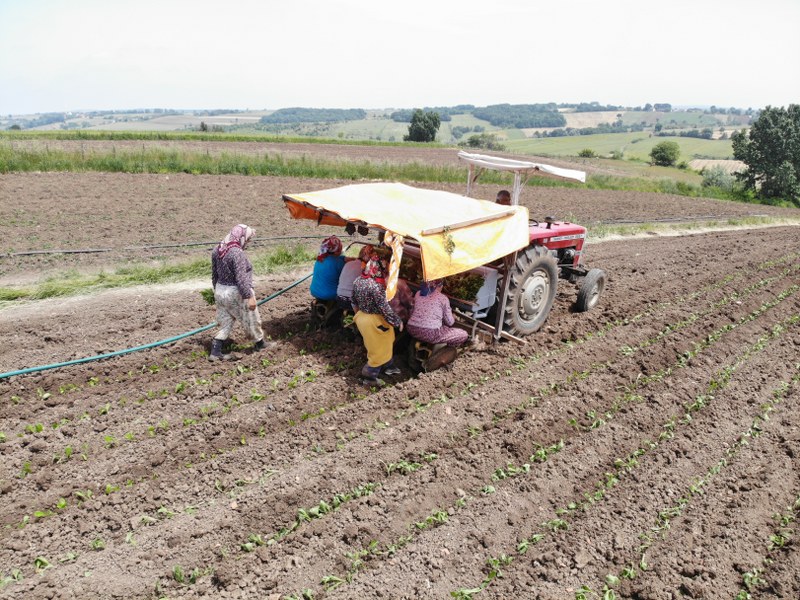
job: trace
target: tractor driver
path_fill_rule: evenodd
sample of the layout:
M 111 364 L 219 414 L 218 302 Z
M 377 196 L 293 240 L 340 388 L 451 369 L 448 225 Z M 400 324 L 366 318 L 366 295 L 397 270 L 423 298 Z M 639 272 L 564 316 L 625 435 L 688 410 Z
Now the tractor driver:
M 497 193 L 496 200 L 496 204 L 507 206 L 511 206 L 511 193 L 507 190 L 501 190 Z

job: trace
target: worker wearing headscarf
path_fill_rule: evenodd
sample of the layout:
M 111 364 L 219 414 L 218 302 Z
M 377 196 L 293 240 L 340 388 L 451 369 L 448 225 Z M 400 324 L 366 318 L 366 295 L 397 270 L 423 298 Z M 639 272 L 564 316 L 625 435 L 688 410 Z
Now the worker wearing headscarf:
M 322 301 L 329 301 L 336 300 L 340 274 L 345 264 L 345 258 L 342 254 L 342 244 L 338 237 L 333 235 L 323 240 L 314 266 L 310 291 L 313 297 Z
M 232 228 L 230 232 L 212 251 L 212 282 L 217 310 L 217 319 L 220 329 L 213 340 L 209 360 L 219 360 L 228 356 L 222 354 L 223 343 L 229 339 L 235 322 L 238 321 L 244 328 L 249 338 L 255 341 L 255 349 L 260 350 L 266 347 L 252 282 L 252 265 L 244 251 L 249 241 L 254 234 L 254 230 L 246 225 L 240 224 Z
M 353 284 L 352 306 L 356 311 L 354 320 L 362 336 L 367 353 L 367 362 L 360 373 L 369 380 L 377 382 L 380 374 L 393 375 L 399 374 L 400 370 L 393 365 L 393 346 L 395 338 L 394 327 L 398 327 L 402 332 L 403 322 L 394 312 L 386 299 L 385 282 L 388 267 L 387 260 L 375 252 L 369 258 L 364 265 L 361 276 Z
M 469 336 L 466 331 L 452 326 L 454 322 L 454 318 L 448 298 L 441 291 L 443 284 L 442 280 L 433 280 L 428 282 L 424 282 L 415 296 L 413 310 L 407 324 L 407 331 L 413 337 L 421 341 L 433 344 L 443 343 L 449 346 L 459 346 L 466 342 Z
M 366 244 L 361 249 L 357 260 L 346 262 L 340 274 L 337 289 L 337 300 L 339 307 L 345 310 L 351 311 L 352 307 L 351 302 L 353 291 L 354 282 L 359 278 L 366 263 L 374 251 L 374 247 L 370 244 Z

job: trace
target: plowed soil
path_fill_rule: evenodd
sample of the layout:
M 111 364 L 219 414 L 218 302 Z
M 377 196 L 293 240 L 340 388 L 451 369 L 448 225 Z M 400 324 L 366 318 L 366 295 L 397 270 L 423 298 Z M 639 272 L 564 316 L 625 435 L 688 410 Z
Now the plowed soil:
M 308 331 L 308 289 L 301 285 L 261 307 L 266 327 L 279 346 L 260 355 L 243 346 L 232 363 L 208 363 L 204 356 L 210 332 L 153 350 L 2 381 L 0 495 L 2 598 L 47 598 L 343 598 L 601 598 L 607 585 L 618 597 L 661 600 L 676 598 L 800 597 L 796 524 L 800 503 L 800 322 L 800 245 L 795 227 L 594 244 L 586 260 L 610 273 L 608 287 L 596 310 L 573 314 L 574 287 L 562 285 L 548 323 L 524 345 L 504 343 L 464 354 L 450 367 L 414 378 L 406 368 L 383 389 L 365 388 L 357 377 L 365 352 L 336 331 Z M 214 319 L 195 289 L 136 289 L 0 312 L 3 368 L 17 368 L 136 345 L 188 331 Z M 260 297 L 285 287 L 298 273 L 258 280 Z M 259 188 L 245 200 L 254 208 L 276 199 Z M 144 177 L 136 186 L 160 185 L 164 178 Z
M 290 236 L 325 236 L 342 231 L 316 226 L 311 222 L 291 221 L 280 195 L 341 186 L 353 181 L 235 176 L 195 176 L 186 174 L 152 175 L 105 173 L 25 173 L 0 176 L 0 285 L 26 282 L 33 278 L 70 269 L 91 271 L 127 263 L 144 263 L 169 259 L 207 256 L 210 247 L 240 221 L 256 228 L 257 247 L 277 244 L 318 243 L 310 240 L 285 239 Z M 520 202 L 528 207 L 531 217 L 541 220 L 548 215 L 589 226 L 599 223 L 720 220 L 758 215 L 799 217 L 800 210 L 661 194 L 562 188 L 526 187 Z M 56 250 L 104 250 L 69 254 L 10 255 L 17 253 Z M 425 184 L 424 187 L 464 193 L 463 184 Z M 498 189 L 481 184 L 473 195 L 492 200 Z M 431 151 L 430 161 L 444 160 L 440 151 Z M 397 148 L 366 148 L 386 152 Z M 198 244 L 180 248 L 175 245 L 194 243 Z M 450 161 L 454 153 L 448 150 Z

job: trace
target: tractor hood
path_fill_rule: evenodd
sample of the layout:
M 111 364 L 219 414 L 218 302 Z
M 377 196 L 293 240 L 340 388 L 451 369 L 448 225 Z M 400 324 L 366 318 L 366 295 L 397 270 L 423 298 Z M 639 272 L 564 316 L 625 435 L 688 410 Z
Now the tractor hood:
M 297 194 L 284 194 L 283 199 L 293 218 L 314 220 L 321 224 L 344 226 L 348 223 L 362 224 L 389 232 L 395 235 L 416 240 L 420 246 L 424 278 L 429 281 L 469 270 L 500 258 L 528 245 L 529 241 L 528 209 L 520 206 L 505 206 L 444 191 L 415 188 L 401 183 L 370 183 L 349 185 L 337 188 Z

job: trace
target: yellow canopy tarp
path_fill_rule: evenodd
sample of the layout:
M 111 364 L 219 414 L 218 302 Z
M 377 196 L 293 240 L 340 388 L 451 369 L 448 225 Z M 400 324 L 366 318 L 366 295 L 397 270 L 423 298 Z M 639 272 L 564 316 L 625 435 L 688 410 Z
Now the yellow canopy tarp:
M 424 278 L 429 281 L 469 270 L 500 258 L 528 245 L 529 241 L 528 210 L 524 207 L 499 205 L 493 202 L 473 199 L 450 192 L 417 188 L 398 183 L 371 183 L 349 185 L 337 188 L 297 194 L 286 194 L 282 197 L 293 218 L 314 220 L 322 224 L 343 226 L 348 222 L 362 222 L 371 227 L 383 229 L 402 236 L 415 239 L 420 244 Z

